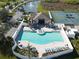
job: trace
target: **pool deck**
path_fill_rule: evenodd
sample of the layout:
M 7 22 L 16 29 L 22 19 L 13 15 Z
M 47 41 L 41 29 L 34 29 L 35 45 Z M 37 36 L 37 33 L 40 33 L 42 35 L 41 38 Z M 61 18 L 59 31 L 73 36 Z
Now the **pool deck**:
M 32 43 L 30 42 L 25 41 L 21 41 L 19 45 L 23 45 L 25 47 L 29 45 L 27 44 L 29 44 L 34 47 L 36 47 L 36 48 L 39 53 L 39 57 L 42 57 L 42 54 L 46 52 L 45 50 L 48 49 L 53 49 L 59 47 L 65 47 L 66 45 L 66 43 L 64 42 L 56 42 L 48 44 L 41 45 Z
M 39 58 L 42 57 L 43 54 L 46 53 L 46 49 L 53 49 L 63 47 L 69 47 L 70 49 L 73 48 L 66 34 L 65 33 L 65 32 L 62 27 L 64 27 L 64 25 L 61 25 L 60 28 L 60 33 L 62 36 L 64 40 L 61 42 L 54 42 L 47 44 L 39 45 L 41 44 L 36 44 L 26 41 L 19 41 L 19 44 L 17 45 L 23 45 L 23 47 L 27 47 L 28 45 L 29 44 L 37 49 L 37 50 L 39 54 Z

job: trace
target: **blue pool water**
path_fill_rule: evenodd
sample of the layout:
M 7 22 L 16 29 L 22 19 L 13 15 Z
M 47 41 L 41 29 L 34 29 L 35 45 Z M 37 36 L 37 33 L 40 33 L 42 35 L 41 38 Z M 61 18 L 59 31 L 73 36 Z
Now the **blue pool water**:
M 45 33 L 44 35 L 40 35 L 34 32 L 21 31 L 20 32 L 17 38 L 17 39 L 23 41 L 28 41 L 32 43 L 39 44 L 46 44 L 54 42 L 59 42 L 63 41 L 63 39 L 60 33 L 61 32 L 57 32 Z

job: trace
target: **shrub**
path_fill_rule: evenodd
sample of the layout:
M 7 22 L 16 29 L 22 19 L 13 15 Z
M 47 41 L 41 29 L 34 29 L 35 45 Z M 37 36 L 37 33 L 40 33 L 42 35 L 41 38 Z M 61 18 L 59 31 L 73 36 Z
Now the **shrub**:
M 58 0 L 45 0 L 45 2 L 47 2 L 52 3 L 53 1 L 53 3 L 58 2 L 60 1 Z
M 72 4 L 78 4 L 79 2 L 79 0 L 64 0 L 65 3 Z
M 24 16 L 24 22 L 28 23 L 28 21 L 29 21 L 27 16 Z

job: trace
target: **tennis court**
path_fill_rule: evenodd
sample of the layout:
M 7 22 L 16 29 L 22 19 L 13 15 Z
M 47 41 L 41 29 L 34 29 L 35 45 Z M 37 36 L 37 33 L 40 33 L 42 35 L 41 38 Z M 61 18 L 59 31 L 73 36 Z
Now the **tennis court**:
M 79 24 L 79 13 L 67 13 L 66 11 L 66 13 L 62 11 L 51 11 L 51 15 L 52 17 L 55 22 L 55 23 L 59 23 L 70 24 L 75 24 L 75 25 Z

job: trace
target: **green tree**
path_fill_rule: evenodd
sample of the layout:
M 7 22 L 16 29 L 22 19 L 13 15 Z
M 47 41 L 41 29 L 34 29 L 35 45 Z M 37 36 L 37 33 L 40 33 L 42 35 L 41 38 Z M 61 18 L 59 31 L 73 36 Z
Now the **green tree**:
M 14 14 L 15 13 L 9 13 L 9 11 L 4 8 L 4 9 L 0 11 L 0 21 L 4 22 L 8 22 Z
M 0 33 L 1 37 L 2 36 L 0 40 L 0 50 L 1 54 L 9 56 L 13 56 L 12 49 L 13 43 L 13 39 L 10 37 L 5 38 L 4 34 L 2 33 Z
M 78 4 L 79 2 L 79 0 L 62 0 L 66 3 L 71 4 Z
M 7 19 L 8 15 L 8 11 L 4 9 L 1 11 L 0 10 L 1 15 L 0 16 L 0 20 L 3 22 L 7 22 L 8 20 Z

